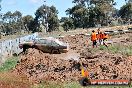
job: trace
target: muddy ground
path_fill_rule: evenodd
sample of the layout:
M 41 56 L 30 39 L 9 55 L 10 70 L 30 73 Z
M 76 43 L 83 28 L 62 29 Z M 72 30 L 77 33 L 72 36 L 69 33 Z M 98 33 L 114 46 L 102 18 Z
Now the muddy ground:
M 20 55 L 20 59 L 18 62 L 18 63 L 15 68 L 12 72 L 19 75 L 23 75 L 25 76 L 31 81 L 39 83 L 40 82 L 43 80 L 56 81 L 66 82 L 77 81 L 82 77 L 81 74 L 80 68 L 81 64 L 88 69 L 91 79 L 131 79 L 132 77 L 132 55 L 126 56 L 120 53 L 111 53 L 106 51 L 108 50 L 102 50 L 98 49 L 100 48 L 99 44 L 98 47 L 95 49 L 93 49 L 91 45 L 90 37 L 85 35 L 78 35 L 80 34 L 73 36 L 66 36 L 62 38 L 59 38 L 59 40 L 69 43 L 70 47 L 69 52 L 60 54 L 52 54 L 44 53 L 41 51 L 34 49 L 28 49 L 27 53 L 23 55 Z M 131 45 L 132 45 L 132 36 L 131 32 L 126 34 L 111 36 L 112 37 L 108 40 L 112 42 L 111 43 L 109 46 L 114 45 L 119 45 L 119 44 L 127 47 Z

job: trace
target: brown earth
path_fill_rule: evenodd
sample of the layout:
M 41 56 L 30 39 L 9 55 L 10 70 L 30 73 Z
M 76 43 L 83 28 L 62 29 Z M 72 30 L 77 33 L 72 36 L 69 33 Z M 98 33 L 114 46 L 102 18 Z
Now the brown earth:
M 20 56 L 20 60 L 13 71 L 13 73 L 20 75 L 25 75 L 30 81 L 37 82 L 37 83 L 42 81 L 43 80 L 56 81 L 60 81 L 62 82 L 67 81 L 67 82 L 79 80 L 80 76 L 81 78 L 80 64 L 81 62 L 83 66 L 87 68 L 90 74 L 92 80 L 93 79 L 131 79 L 132 77 L 132 59 L 131 55 L 130 57 L 123 56 L 122 54 L 114 54 L 99 50 L 98 52 L 93 52 L 91 45 L 90 39 L 88 36 L 82 35 L 76 35 L 74 36 L 67 36 L 63 38 L 58 38 L 62 41 L 66 42 L 70 44 L 70 49 L 68 53 L 58 54 L 52 54 L 44 53 L 38 50 L 34 49 L 29 49 L 26 54 Z M 127 44 L 132 44 L 131 37 L 132 39 L 131 34 L 123 34 L 123 35 L 110 38 L 113 43 L 121 43 L 122 39 Z M 116 41 L 114 39 L 115 37 Z
M 14 74 L 10 72 L 3 72 L 5 73 L 0 73 L 0 88 L 30 88 L 31 86 L 31 84 L 26 77 Z

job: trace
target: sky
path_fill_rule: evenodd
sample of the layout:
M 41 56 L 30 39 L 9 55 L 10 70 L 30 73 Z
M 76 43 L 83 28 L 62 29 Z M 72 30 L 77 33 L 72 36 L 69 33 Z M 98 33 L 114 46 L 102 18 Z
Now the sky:
M 23 16 L 28 15 L 32 15 L 34 17 L 35 15 L 34 14 L 37 9 L 42 5 L 44 4 L 44 0 L 2 0 L 1 5 L 2 5 L 2 9 L 1 13 L 7 13 L 5 12 L 9 11 L 13 12 L 16 11 L 16 10 L 21 12 Z M 46 3 L 45 4 L 49 6 L 54 5 L 56 7 L 59 12 L 58 16 L 59 18 L 67 16 L 66 15 L 65 10 L 66 12 L 66 10 L 74 5 L 72 2 L 74 0 L 46 0 Z M 125 0 L 114 0 L 118 3 L 117 4 L 115 7 L 118 9 L 125 4 Z

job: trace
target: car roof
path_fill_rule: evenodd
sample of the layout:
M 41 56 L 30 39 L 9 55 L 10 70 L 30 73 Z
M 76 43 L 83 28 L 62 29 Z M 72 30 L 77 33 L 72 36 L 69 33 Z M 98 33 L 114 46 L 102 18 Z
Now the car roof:
M 34 40 L 48 40 L 53 41 L 61 45 L 65 44 L 64 43 L 55 38 L 51 37 L 47 37 L 43 38 L 37 38 Z
M 55 40 L 55 38 L 51 37 L 47 37 L 43 38 L 35 38 L 35 40 Z

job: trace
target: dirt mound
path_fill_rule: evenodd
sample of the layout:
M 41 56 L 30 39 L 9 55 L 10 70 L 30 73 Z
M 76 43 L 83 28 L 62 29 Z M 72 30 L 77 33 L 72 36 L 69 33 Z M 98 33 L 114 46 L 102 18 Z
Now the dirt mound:
M 41 52 L 41 51 L 34 49 L 29 49 L 27 54 L 22 56 L 21 55 L 21 59 L 18 63 L 14 71 L 14 72 L 20 74 L 25 75 L 30 79 L 28 80 L 39 81 L 43 79 L 46 80 L 61 81 L 65 81 L 78 80 L 78 77 L 82 76 L 80 75 L 79 66 L 77 62 L 78 61 L 70 60 L 65 60 L 59 59 L 55 57 L 53 56 L 55 55 L 46 54 Z
M 84 53 L 83 54 L 84 50 L 81 55 L 82 55 L 80 59 L 80 63 L 81 61 L 82 63 L 85 67 L 89 69 L 89 72 L 91 72 L 91 78 L 94 79 L 131 79 L 132 77 L 132 57 L 127 58 L 122 56 L 123 55 L 118 54 L 114 55 L 116 54 L 112 54 L 104 52 L 98 52 L 98 54 L 94 54 L 94 55 L 90 53 L 89 55 L 89 53 L 87 54 L 86 52 Z M 88 51 L 87 49 L 86 51 Z
M 21 75 L 21 74 L 26 76 L 29 80 L 37 82 L 39 82 L 42 80 L 59 81 L 63 82 L 77 80 L 81 77 L 80 64 L 80 63 L 85 67 L 89 69 L 87 70 L 91 73 L 90 74 L 91 79 L 131 79 L 132 77 L 132 57 L 127 58 L 120 54 L 114 54 L 107 52 L 103 51 L 93 52 L 92 47 L 91 49 L 91 44 L 89 44 L 90 40 L 90 38 L 84 35 L 77 35 L 73 36 L 67 36 L 63 38 L 58 38 L 62 41 L 66 42 L 70 44 L 70 48 L 69 52 L 68 53 L 64 54 L 61 54 L 57 55 L 44 53 L 38 50 L 34 49 L 29 49 L 27 53 L 27 54 L 21 56 L 20 59 L 20 60 L 16 66 L 16 67 L 13 72 Z M 73 50 L 74 51 L 80 55 L 78 60 L 72 59 L 75 54 L 73 54 Z M 131 43 L 131 38 L 128 37 L 128 38 L 125 37 L 126 41 L 127 39 L 127 44 Z M 69 54 L 70 51 L 72 58 L 70 59 L 71 56 L 68 56 Z M 121 44 L 122 38 L 117 39 L 120 40 L 121 40 L 120 42 Z M 128 41 L 129 39 L 129 43 Z
M 90 44 L 90 38 L 88 36 L 81 34 L 77 34 L 73 36 L 68 35 L 70 36 L 66 36 L 62 38 L 59 38 L 59 40 L 64 42 L 68 43 L 70 47 L 68 48 L 71 50 L 73 50 L 77 52 L 77 53 L 81 53 L 78 51 L 80 51 L 85 48 L 90 46 L 89 42 Z
M 98 52 L 100 53 L 96 54 L 90 56 L 91 53 L 87 54 L 82 52 L 81 56 L 78 62 L 74 60 L 65 60 L 54 57 L 54 55 L 46 54 L 41 52 L 41 51 L 34 49 L 29 49 L 28 52 L 28 54 L 21 56 L 21 60 L 18 63 L 14 71 L 16 73 L 22 75 L 26 75 L 30 81 L 40 82 L 41 80 L 60 81 L 64 82 L 65 81 L 76 81 L 81 77 L 80 64 L 78 63 L 82 63 L 82 65 L 88 69 L 90 73 L 90 77 L 93 79 L 128 79 L 132 78 L 132 63 L 132 57 L 126 58 L 121 55 L 116 55 L 103 52 Z M 89 51 L 90 53 L 90 50 L 86 50 Z

